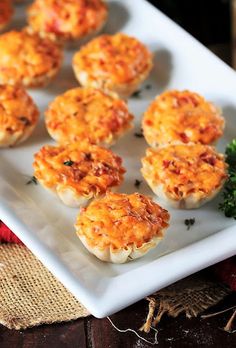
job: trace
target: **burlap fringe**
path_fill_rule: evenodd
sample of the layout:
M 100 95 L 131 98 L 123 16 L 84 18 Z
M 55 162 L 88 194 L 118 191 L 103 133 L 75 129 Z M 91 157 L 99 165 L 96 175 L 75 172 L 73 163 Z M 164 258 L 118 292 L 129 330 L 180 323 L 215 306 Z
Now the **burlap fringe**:
M 67 321 L 78 318 L 88 316 L 89 312 L 76 299 L 42 264 L 25 246 L 13 244 L 4 244 L 0 246 L 0 323 L 11 329 L 23 329 L 45 323 L 48 324 L 58 322 Z
M 187 318 L 195 317 L 210 307 L 216 304 L 228 294 L 230 293 L 230 290 L 221 284 L 210 281 L 205 277 L 198 274 L 186 278 L 146 298 L 149 302 L 149 311 L 145 323 L 139 330 L 149 333 L 151 326 L 156 327 L 164 314 L 166 314 L 172 317 L 176 317 L 181 313 L 185 313 Z

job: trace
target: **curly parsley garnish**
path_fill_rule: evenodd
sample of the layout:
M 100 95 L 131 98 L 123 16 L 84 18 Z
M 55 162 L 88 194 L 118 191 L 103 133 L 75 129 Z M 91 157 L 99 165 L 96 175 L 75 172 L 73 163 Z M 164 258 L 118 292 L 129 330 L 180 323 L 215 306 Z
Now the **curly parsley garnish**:
M 185 219 L 184 222 L 187 227 L 187 231 L 188 230 L 195 224 L 195 218 L 191 218 L 189 219 Z
M 71 160 L 67 160 L 69 161 L 65 161 L 63 164 L 67 166 L 71 166 L 75 163 Z
M 29 181 L 26 182 L 26 185 L 28 185 L 32 184 L 37 185 L 38 183 L 37 178 L 34 176 L 32 176 Z
M 236 220 L 236 140 L 235 138 L 232 142 L 227 145 L 225 153 L 226 153 L 226 161 L 229 165 L 228 170 L 228 179 L 224 187 L 223 198 L 223 202 L 219 204 L 219 209 L 223 211 L 226 217 L 232 217 Z

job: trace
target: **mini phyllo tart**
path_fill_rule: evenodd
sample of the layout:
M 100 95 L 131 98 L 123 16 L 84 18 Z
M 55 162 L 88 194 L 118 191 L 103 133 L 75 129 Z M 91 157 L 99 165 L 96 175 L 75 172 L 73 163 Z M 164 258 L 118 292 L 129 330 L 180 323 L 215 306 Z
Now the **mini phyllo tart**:
M 115 189 L 122 183 L 125 170 L 122 166 L 122 159 L 110 151 L 104 148 L 89 144 L 85 142 L 81 142 L 65 146 L 52 146 L 48 145 L 41 148 L 39 152 L 34 155 L 35 160 L 33 164 L 34 170 L 34 175 L 41 184 L 46 188 L 57 194 L 64 204 L 73 207 L 80 207 L 86 204 L 92 198 L 105 194 L 107 190 Z
M 10 0 L 1 0 L 0 3 L 0 30 L 4 29 L 9 23 L 12 17 L 14 11 L 13 10 L 12 1 Z
M 114 35 L 103 35 L 94 39 L 84 46 L 74 55 L 73 62 L 73 66 L 76 77 L 81 85 L 87 87 L 99 88 L 107 92 L 117 94 L 125 98 L 131 95 L 147 77 L 152 67 L 152 54 L 145 45 L 135 38 L 129 36 L 122 33 L 118 33 Z
M 129 112 L 126 102 L 115 97 L 110 96 L 99 90 L 90 88 L 86 89 L 80 88 L 76 88 L 68 91 L 62 95 L 58 96 L 50 105 L 45 114 L 46 125 L 49 133 L 53 139 L 62 144 L 66 144 L 86 140 L 91 143 L 99 145 L 110 146 L 128 130 L 132 127 L 132 121 L 133 117 Z
M 32 31 L 40 33 L 40 35 L 44 37 L 46 36 L 53 40 L 65 41 L 87 39 L 91 36 L 94 35 L 100 31 L 104 25 L 106 21 L 108 13 L 108 9 L 105 1 L 101 0 L 44 0 L 35 0 L 28 9 L 28 22 Z
M 77 234 L 84 245 L 90 252 L 103 261 L 115 263 L 124 263 L 130 260 L 138 258 L 146 254 L 149 250 L 153 248 L 162 240 L 165 231 L 169 224 L 169 215 L 167 211 L 152 201 L 149 197 L 136 193 L 128 195 L 129 194 L 109 193 L 104 197 L 93 201 L 87 208 L 83 208 L 79 214 L 75 225 Z
M 187 143 L 191 142 L 209 145 L 214 143 L 222 136 L 225 122 L 223 117 L 221 116 L 221 112 L 218 108 L 198 94 L 187 90 L 182 91 L 173 90 L 167 91 L 157 97 L 148 108 L 144 115 L 142 125 L 145 138 L 149 145 L 153 147 L 170 143 L 177 142 Z
M 21 31 L 11 31 L 1 35 L 0 38 L 0 84 L 11 84 L 22 83 L 24 86 L 29 87 L 44 86 L 55 76 L 59 69 L 62 61 L 62 52 L 58 45 L 47 39 L 42 39 L 36 34 L 30 34 L 25 30 Z
M 34 129 L 38 121 L 39 117 L 39 112 L 37 107 L 34 103 L 31 97 L 30 97 L 22 86 L 0 85 L 0 147 L 4 147 L 13 146 L 22 142 L 30 136 Z
M 207 145 L 197 144 L 180 144 L 174 145 L 172 144 L 155 149 L 147 148 L 146 156 L 142 160 L 142 173 L 147 182 L 157 196 L 165 200 L 171 206 L 175 208 L 188 209 L 197 208 L 214 198 L 221 189 L 227 177 L 227 167 L 222 154 L 217 153 L 213 147 Z

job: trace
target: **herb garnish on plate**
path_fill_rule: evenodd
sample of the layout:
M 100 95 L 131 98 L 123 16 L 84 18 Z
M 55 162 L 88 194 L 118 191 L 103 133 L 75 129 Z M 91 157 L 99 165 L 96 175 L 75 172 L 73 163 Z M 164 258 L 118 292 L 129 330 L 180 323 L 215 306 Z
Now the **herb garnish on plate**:
M 29 181 L 26 182 L 26 185 L 34 184 L 37 185 L 38 184 L 37 179 L 35 176 L 32 176 Z
M 142 184 L 142 180 L 135 179 L 134 187 L 135 186 L 138 190 L 141 184 Z
M 191 218 L 189 219 L 185 219 L 184 222 L 187 227 L 187 231 L 188 230 L 195 224 L 195 218 Z

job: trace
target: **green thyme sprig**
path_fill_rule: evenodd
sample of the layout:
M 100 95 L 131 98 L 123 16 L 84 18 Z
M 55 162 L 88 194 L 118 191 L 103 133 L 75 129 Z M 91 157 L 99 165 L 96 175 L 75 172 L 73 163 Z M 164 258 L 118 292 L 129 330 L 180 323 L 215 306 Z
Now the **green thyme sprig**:
M 34 176 L 33 175 L 30 179 L 30 180 L 27 181 L 26 184 L 27 185 L 33 184 L 36 185 L 38 184 L 37 178 Z

